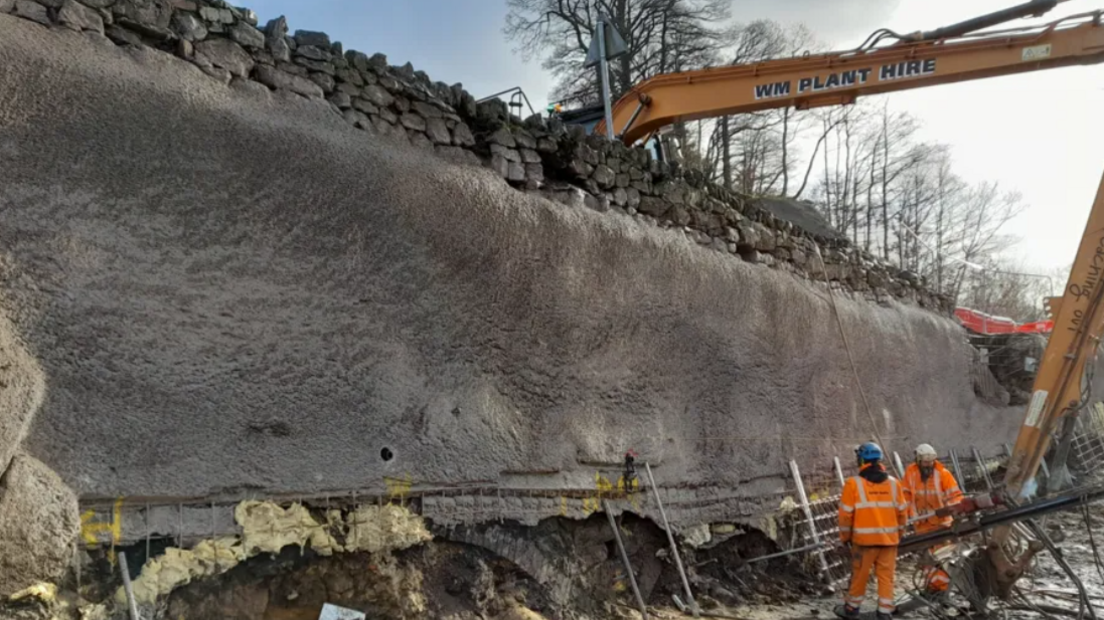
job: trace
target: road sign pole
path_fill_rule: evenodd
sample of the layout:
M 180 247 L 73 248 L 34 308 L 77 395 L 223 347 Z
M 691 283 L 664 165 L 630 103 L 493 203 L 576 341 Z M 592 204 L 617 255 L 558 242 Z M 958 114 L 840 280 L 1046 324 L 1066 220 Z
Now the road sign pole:
M 599 70 L 601 85 L 601 94 L 603 102 L 605 114 L 605 121 L 606 133 L 608 140 L 613 141 L 615 137 L 612 114 L 611 96 L 609 82 L 609 76 L 605 34 L 606 24 L 603 17 L 598 19 L 597 36 L 599 59 Z

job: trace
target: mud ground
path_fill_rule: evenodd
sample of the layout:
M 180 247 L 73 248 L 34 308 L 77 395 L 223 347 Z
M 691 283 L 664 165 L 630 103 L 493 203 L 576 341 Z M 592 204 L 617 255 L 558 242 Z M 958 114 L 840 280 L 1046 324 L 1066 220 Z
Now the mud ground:
M 613 545 L 597 538 L 565 555 L 563 562 L 580 561 L 587 585 L 568 608 L 553 604 L 545 587 L 511 562 L 481 548 L 440 539 L 392 554 L 355 553 L 324 557 L 290 546 L 277 555 L 253 558 L 221 576 L 180 587 L 156 611 L 157 618 L 216 618 L 230 620 L 314 620 L 323 602 L 364 610 L 373 619 L 428 618 L 454 620 L 591 620 L 640 617 Z M 776 560 L 750 567 L 740 560 L 777 550 L 762 533 L 750 530 L 710 549 L 686 551 L 684 558 L 703 617 L 749 620 L 830 620 L 839 595 L 808 576 L 800 559 Z M 990 617 L 1023 619 L 1078 617 L 1074 585 L 1044 551 L 1018 585 L 1025 598 L 1011 603 L 992 602 Z M 632 548 L 631 555 L 647 595 L 650 618 L 667 619 L 690 617 L 677 609 L 672 595 L 681 594 L 680 580 L 662 544 L 641 520 L 624 528 L 646 544 Z M 1104 611 L 1104 571 L 1097 570 L 1084 514 L 1079 511 L 1053 514 L 1040 522 L 1078 575 L 1100 611 Z M 956 594 L 939 612 L 908 600 L 916 570 L 915 559 L 905 557 L 899 563 L 898 582 L 899 618 L 966 618 L 966 601 Z M 60 602 L 51 607 L 30 600 L 0 608 L 0 617 L 21 620 L 76 618 L 123 618 L 119 611 L 103 616 L 77 615 L 75 601 Z M 1091 507 L 1088 518 L 1097 545 L 1104 544 L 1104 504 Z M 872 620 L 873 612 L 867 608 L 862 618 Z
M 698 597 L 704 611 L 714 617 L 728 617 L 746 620 L 819 620 L 835 618 L 832 610 L 839 602 L 839 595 L 810 595 L 812 585 L 792 563 L 780 565 L 776 563 L 765 571 L 757 571 L 752 582 L 759 586 L 745 605 L 721 605 L 707 596 Z M 1075 586 L 1049 554 L 1044 550 L 1036 558 L 1031 568 L 1017 585 L 1027 599 L 1012 603 L 992 602 L 991 610 L 997 618 L 1048 618 L 1077 617 L 1078 609 Z M 1060 550 L 1095 602 L 1094 609 L 1098 615 L 1104 615 L 1104 567 L 1097 569 L 1085 516 L 1079 511 L 1053 514 L 1039 521 Z M 952 607 L 936 611 L 913 600 L 909 593 L 917 572 L 914 558 L 902 558 L 899 564 L 897 582 L 898 617 L 913 618 L 965 617 L 966 601 L 956 593 L 951 597 Z M 1104 555 L 1104 503 L 1089 507 L 1088 522 L 1099 551 Z M 656 618 L 678 618 L 687 617 L 672 606 L 656 608 L 650 615 Z M 863 620 L 874 620 L 873 610 L 864 608 Z M 1022 605 L 1036 605 L 1039 611 L 1022 610 Z M 867 601 L 874 596 L 873 580 Z

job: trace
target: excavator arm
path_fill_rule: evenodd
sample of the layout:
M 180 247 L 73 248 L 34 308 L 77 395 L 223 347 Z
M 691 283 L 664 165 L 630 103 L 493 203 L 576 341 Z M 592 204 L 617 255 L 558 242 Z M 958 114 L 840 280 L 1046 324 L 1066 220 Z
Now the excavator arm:
M 849 104 L 863 96 L 1068 66 L 1104 63 L 1104 28 L 1101 11 L 1070 16 L 1042 26 L 979 32 L 971 32 L 1009 19 L 1046 12 L 1063 0 L 1036 0 L 932 32 L 895 37 L 901 42 L 886 47 L 862 47 L 858 50 L 660 75 L 640 83 L 615 104 L 612 117 L 617 136 L 629 145 L 677 122 L 793 106 L 800 109 Z M 1060 422 L 1071 420 L 1086 403 L 1083 381 L 1086 364 L 1094 356 L 1104 332 L 1104 182 L 1102 178 L 1064 295 L 1047 301 L 1055 324 L 1035 379 L 1032 396 L 1012 454 L 1005 480 L 1006 500 L 1013 505 L 1029 500 L 1035 489 L 1035 476 Z M 987 557 L 994 570 L 996 593 L 1005 598 L 1041 545 L 1037 540 L 1015 558 L 1007 553 L 1010 525 L 997 528 L 987 547 Z M 603 120 L 595 127 L 595 133 L 609 132 Z
M 1100 11 L 1070 16 L 1043 26 L 983 32 L 874 48 L 659 75 L 637 85 L 613 106 L 613 124 L 621 140 L 630 145 L 675 122 L 793 106 L 800 109 L 849 104 L 862 96 L 1067 66 L 1104 63 L 1104 31 Z M 594 133 L 606 133 L 605 121 L 599 121 Z
M 1104 180 L 1102 178 L 1063 296 L 1047 299 L 1047 305 L 1055 325 L 1038 368 L 1027 413 L 1012 453 L 1005 479 L 1006 491 L 1016 500 L 1027 500 L 1035 491 L 1034 478 L 1060 420 L 1067 414 L 1074 414 L 1085 405 L 1086 392 L 1082 382 L 1086 365 L 1094 356 L 1104 330 Z
M 1102 178 L 1063 296 L 1049 299 L 1048 304 L 1054 327 L 1038 369 L 1026 415 L 1011 455 L 1005 477 L 1005 493 L 1015 503 L 1030 499 L 1036 488 L 1035 476 L 1059 425 L 1063 420 L 1072 420 L 1086 403 L 1088 393 L 1083 381 L 1086 365 L 1094 357 L 1104 331 L 1104 178 Z M 994 569 L 996 592 L 1005 598 L 1042 545 L 1035 543 L 1017 557 L 1011 557 L 1006 550 L 1011 530 L 1006 526 L 997 529 L 988 545 L 987 556 Z

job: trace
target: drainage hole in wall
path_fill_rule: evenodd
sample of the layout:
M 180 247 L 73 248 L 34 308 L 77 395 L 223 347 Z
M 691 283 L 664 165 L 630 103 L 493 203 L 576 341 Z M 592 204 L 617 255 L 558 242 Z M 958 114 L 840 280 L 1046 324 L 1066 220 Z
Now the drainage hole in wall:
M 395 457 L 391 449 L 387 447 L 383 447 L 380 452 L 380 457 L 385 463 L 390 461 Z

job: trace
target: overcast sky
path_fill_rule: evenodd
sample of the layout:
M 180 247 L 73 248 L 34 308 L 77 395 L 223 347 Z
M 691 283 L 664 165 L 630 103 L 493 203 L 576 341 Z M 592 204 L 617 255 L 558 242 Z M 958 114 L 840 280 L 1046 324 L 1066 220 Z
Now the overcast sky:
M 1104 66 L 1069 68 L 887 95 L 892 108 L 911 112 L 924 122 L 924 138 L 951 144 L 958 173 L 968 180 L 997 180 L 1004 188 L 1020 190 L 1030 208 L 1008 230 L 1022 239 L 1011 253 L 1022 258 L 1025 268 L 1042 271 L 1071 263 L 1104 168 L 1104 142 L 1100 122 L 1104 101 Z M 258 12 L 263 20 L 286 14 L 291 29 L 322 30 L 352 49 L 386 53 L 393 65 L 409 61 L 436 80 L 461 83 L 478 98 L 520 84 L 539 111 L 546 105 L 551 83 L 536 58 L 528 63 L 512 50 L 502 33 L 506 0 L 253 0 L 244 3 Z M 901 32 L 929 29 L 1016 4 L 1022 0 L 733 0 L 733 15 L 739 22 L 767 18 L 786 23 L 804 23 L 831 48 L 840 49 L 857 46 L 872 31 L 882 26 Z M 1104 0 L 1069 0 L 1050 13 L 1045 20 L 1104 7 Z

